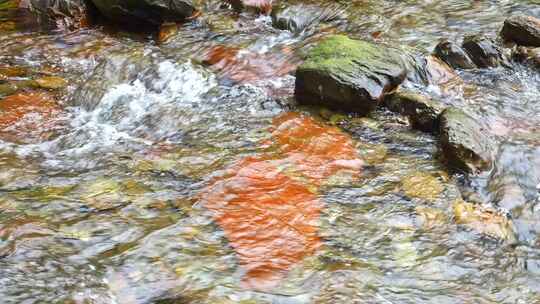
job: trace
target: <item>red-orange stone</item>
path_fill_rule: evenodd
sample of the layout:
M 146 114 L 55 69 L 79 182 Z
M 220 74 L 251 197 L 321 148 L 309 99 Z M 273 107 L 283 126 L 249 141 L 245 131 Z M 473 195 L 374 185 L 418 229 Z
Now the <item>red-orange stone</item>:
M 0 101 L 0 139 L 9 141 L 29 143 L 39 141 L 45 139 L 53 131 L 60 126 L 59 116 L 62 112 L 60 108 L 50 95 L 45 93 L 21 93 L 6 97 Z
M 264 290 L 274 287 L 290 268 L 305 257 L 314 253 L 321 244 L 320 238 L 317 234 L 321 205 L 316 196 L 306 187 L 283 174 L 268 160 L 253 158 L 246 158 L 227 170 L 224 175 L 209 188 L 202 197 L 202 201 L 207 208 L 213 211 L 215 220 L 224 231 L 228 239 L 238 256 L 239 261 L 245 272 L 243 281 L 246 287 Z
M 243 281 L 246 287 L 265 290 L 275 287 L 293 266 L 314 253 L 322 245 L 318 235 L 319 219 L 322 205 L 317 196 L 317 187 L 335 174 L 343 170 L 350 172 L 352 177 L 358 177 L 363 163 L 358 154 L 351 138 L 337 128 L 325 125 L 305 115 L 297 113 L 286 113 L 276 118 L 273 123 L 272 137 L 270 141 L 274 152 L 264 154 L 258 157 L 247 157 L 224 171 L 201 195 L 201 203 L 214 213 L 214 219 L 224 231 L 227 238 L 237 254 L 240 264 L 245 272 Z

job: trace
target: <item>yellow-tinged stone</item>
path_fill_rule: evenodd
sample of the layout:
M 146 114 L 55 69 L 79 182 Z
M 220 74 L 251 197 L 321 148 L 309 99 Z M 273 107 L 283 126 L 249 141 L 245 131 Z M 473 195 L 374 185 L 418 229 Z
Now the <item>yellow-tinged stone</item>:
M 63 88 L 67 86 L 68 82 L 64 79 L 60 77 L 54 76 L 46 76 L 36 79 L 35 81 L 38 85 L 40 87 L 46 89 L 50 89 L 54 90 Z
M 3 22 L 0 22 L 0 31 L 3 32 L 8 32 L 16 30 L 16 23 L 12 21 L 7 21 Z
M 135 196 L 144 194 L 152 191 L 150 188 L 145 185 L 134 180 L 129 179 L 131 180 L 122 181 L 123 191 L 128 195 L 130 195 Z
M 75 239 L 83 241 L 89 241 L 92 236 L 92 234 L 88 231 L 77 230 L 71 227 L 67 226 L 61 226 L 59 230 L 59 234 L 64 238 L 71 239 Z
M 0 80 L 4 79 L 4 80 L 9 78 L 16 77 L 23 77 L 27 75 L 28 74 L 28 70 L 24 68 L 20 67 L 4 66 L 0 68 Z
M 360 144 L 359 150 L 363 160 L 370 165 L 374 165 L 382 163 L 385 161 L 388 155 L 388 149 L 385 145 L 381 144 L 376 145 Z
M 121 185 L 116 181 L 112 179 L 100 178 L 86 185 L 85 193 L 87 194 L 85 198 L 90 198 L 98 196 L 109 193 L 115 193 L 119 192 Z
M 179 27 L 176 23 L 172 22 L 170 23 L 163 23 L 160 27 L 158 34 L 158 42 L 160 43 L 164 43 L 166 42 L 172 37 L 178 33 Z
M 472 229 L 479 233 L 504 240 L 514 239 L 511 221 L 505 216 L 495 210 L 486 208 L 475 204 L 465 202 L 461 200 L 457 200 L 453 205 L 455 222 Z
M 443 184 L 435 177 L 430 174 L 422 172 L 416 172 L 405 177 L 402 181 L 402 188 L 406 195 L 411 198 L 416 198 L 428 201 L 434 201 L 439 198 L 440 194 L 443 192 L 444 188 Z
M 434 227 L 444 225 L 447 221 L 447 217 L 442 210 L 421 206 L 417 206 L 415 209 L 419 219 L 421 221 L 422 227 L 426 229 L 430 229 Z

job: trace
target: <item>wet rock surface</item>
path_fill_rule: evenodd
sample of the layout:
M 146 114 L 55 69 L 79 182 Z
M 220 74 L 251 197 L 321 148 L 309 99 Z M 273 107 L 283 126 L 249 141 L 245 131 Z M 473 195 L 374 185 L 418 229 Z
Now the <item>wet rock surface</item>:
M 339 109 L 357 112 L 365 114 L 371 111 L 377 107 L 385 94 L 395 88 L 405 79 L 407 72 L 403 59 L 397 50 L 363 41 L 351 39 L 345 36 L 336 35 L 327 38 L 321 42 L 310 51 L 305 62 L 297 69 L 296 76 L 295 96 L 301 104 L 319 104 Z
M 188 23 L 167 22 L 163 27 L 164 43 L 156 44 L 151 33 L 119 30 L 111 24 L 74 31 L 38 32 L 5 18 L 0 2 L 0 90 L 6 85 L 8 100 L 1 100 L 0 169 L 0 298 L 2 303 L 184 303 L 188 304 L 273 303 L 450 303 L 536 303 L 540 274 L 538 203 L 539 195 L 538 71 L 512 61 L 506 69 L 450 69 L 442 61 L 426 55 L 443 35 L 454 41 L 468 32 L 498 32 L 507 12 L 538 12 L 530 1 L 348 1 L 346 22 L 317 23 L 300 34 L 275 29 L 260 9 L 235 11 L 220 1 L 202 1 L 200 18 Z M 380 107 L 364 117 L 319 106 L 297 106 L 293 100 L 295 63 L 320 41 L 339 31 L 354 37 L 368 37 L 396 48 L 409 61 L 415 53 L 415 60 L 406 63 L 407 79 L 398 87 L 462 109 L 503 142 L 494 152 L 493 170 L 477 174 L 450 175 L 437 156 L 439 136 L 410 129 L 411 120 Z M 45 94 L 41 99 L 29 99 L 30 92 Z M 274 6 L 297 5 L 296 0 Z M 319 1 L 309 1 L 309 5 L 325 6 Z M 510 242 L 514 232 L 520 243 Z M 453 208 L 463 195 L 465 202 Z
M 506 41 L 513 42 L 519 45 L 525 46 L 529 46 L 540 47 L 540 19 L 531 16 L 521 15 L 517 15 L 509 18 L 505 20 L 503 27 L 500 34 L 502 38 Z
M 94 4 L 100 12 L 112 22 L 122 24 L 128 27 L 134 27 L 142 24 L 159 25 L 165 21 L 181 21 L 193 15 L 196 10 L 191 0 L 173 0 L 171 1 L 161 0 L 92 0 Z
M 318 24 L 335 21 L 344 20 L 346 16 L 344 8 L 340 5 L 335 4 L 333 5 L 327 5 L 320 7 L 315 5 L 303 4 L 299 4 L 276 9 L 272 10 L 272 20 L 274 27 L 283 30 L 288 30 L 294 33 L 300 33 L 304 31 L 315 30 L 315 28 Z
M 515 49 L 512 54 L 512 58 L 517 61 L 521 63 L 527 64 L 538 69 L 539 67 L 540 69 L 540 48 L 534 48 L 524 47 L 520 46 Z
M 463 41 L 462 47 L 467 53 L 476 66 L 480 68 L 491 68 L 499 66 L 505 62 L 501 48 L 494 39 L 493 39 L 481 34 L 478 35 L 466 36 Z
M 428 96 L 402 89 L 400 89 L 385 98 L 385 106 L 392 111 L 408 116 L 411 122 L 413 128 L 426 132 L 437 133 L 439 132 L 440 116 L 446 106 L 439 101 L 433 99 Z
M 95 14 L 94 7 L 84 0 L 28 0 L 20 2 L 20 7 L 29 10 L 36 15 L 40 24 L 46 28 L 51 29 L 56 29 L 73 30 L 84 27 L 89 25 L 94 14 Z
M 481 123 L 458 108 L 450 107 L 443 111 L 440 120 L 440 140 L 441 150 L 449 166 L 453 169 L 474 173 L 487 168 L 492 164 L 493 158 L 494 144 L 488 131 Z
M 470 69 L 475 68 L 475 65 L 466 52 L 460 46 L 453 42 L 446 40 L 437 44 L 433 52 L 435 56 L 445 62 L 452 67 L 458 69 Z
M 512 228 L 512 222 L 503 214 L 495 210 L 458 200 L 455 202 L 453 207 L 454 211 L 454 215 L 456 223 L 462 225 L 471 229 L 478 233 L 501 240 L 511 241 L 515 241 L 515 237 Z

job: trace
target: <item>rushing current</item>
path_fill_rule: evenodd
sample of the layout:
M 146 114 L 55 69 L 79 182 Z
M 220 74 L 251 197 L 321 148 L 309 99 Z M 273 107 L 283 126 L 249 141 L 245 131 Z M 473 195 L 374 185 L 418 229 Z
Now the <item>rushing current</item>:
M 294 71 L 308 49 L 327 33 L 336 32 L 391 45 L 408 46 L 428 55 L 441 38 L 456 39 L 475 32 L 496 35 L 507 17 L 519 13 L 540 17 L 538 1 L 436 1 L 352 0 L 341 6 L 346 17 L 337 24 L 315 26 L 316 30 L 293 33 L 273 28 L 269 17 L 248 12 L 238 14 L 216 0 L 205 0 L 201 16 L 182 25 L 168 40 L 157 44 L 153 36 L 100 26 L 71 31 L 43 31 L 23 20 L 0 0 L 0 141 L 0 303 L 126 303 L 292 303 L 540 303 L 540 72 L 525 65 L 458 72 L 462 82 L 454 87 L 423 86 L 415 88 L 461 108 L 490 127 L 497 140 L 494 168 L 473 177 L 450 173 L 440 160 L 437 137 L 411 129 L 405 118 L 380 108 L 366 118 L 316 107 L 299 107 L 294 100 Z M 495 211 L 478 215 L 480 220 L 472 224 L 455 213 L 457 201 L 474 202 Z M 41 78 L 41 88 L 13 88 L 9 82 L 22 86 Z M 31 110 L 22 114 L 10 108 L 10 103 L 30 105 Z M 50 90 L 52 79 L 65 81 L 65 88 Z M 303 1 L 324 6 L 328 0 Z

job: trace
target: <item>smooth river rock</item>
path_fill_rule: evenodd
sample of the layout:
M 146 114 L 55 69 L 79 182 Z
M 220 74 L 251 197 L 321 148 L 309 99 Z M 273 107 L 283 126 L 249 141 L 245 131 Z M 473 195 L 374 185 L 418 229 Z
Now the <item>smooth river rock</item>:
M 505 20 L 503 27 L 500 34 L 504 40 L 509 42 L 513 42 L 519 45 L 525 46 L 529 46 L 540 47 L 540 19 L 529 16 L 521 15 L 513 16 Z
M 462 46 L 476 66 L 480 68 L 488 68 L 497 67 L 505 63 L 502 50 L 495 40 L 491 38 L 480 34 L 476 35 L 467 36 L 464 38 Z
M 480 123 L 478 120 L 470 116 L 458 108 L 451 107 L 444 110 L 440 117 L 440 144 L 442 152 L 450 168 L 455 170 L 473 173 L 489 168 L 493 161 L 494 145 L 491 135 Z
M 130 27 L 136 26 L 142 24 L 159 25 L 166 21 L 181 21 L 193 15 L 196 10 L 191 0 L 92 0 L 94 4 L 103 15 L 113 22 Z
M 438 133 L 440 124 L 440 116 L 445 108 L 445 105 L 438 101 L 424 95 L 402 89 L 400 89 L 385 98 L 385 106 L 392 111 L 409 117 L 412 127 L 421 131 L 433 133 Z
M 300 33 L 307 30 L 314 29 L 319 24 L 338 20 L 345 19 L 345 13 L 343 6 L 335 4 L 321 6 L 306 4 L 298 4 L 296 5 L 288 6 L 283 9 L 279 8 L 272 10 L 272 22 L 274 27 L 283 30 L 288 30 L 294 33 Z
M 323 105 L 331 108 L 365 114 L 376 108 L 382 100 L 385 94 L 396 88 L 407 77 L 407 70 L 405 62 L 398 50 L 381 45 L 359 40 L 354 40 L 342 35 L 335 35 L 326 38 L 310 51 L 304 63 L 298 69 L 296 74 L 295 97 L 300 104 Z
M 472 69 L 476 67 L 472 60 L 470 58 L 468 54 L 458 45 L 448 40 L 444 40 L 437 44 L 434 50 L 433 55 L 445 62 L 450 66 L 457 69 Z

